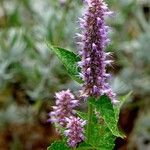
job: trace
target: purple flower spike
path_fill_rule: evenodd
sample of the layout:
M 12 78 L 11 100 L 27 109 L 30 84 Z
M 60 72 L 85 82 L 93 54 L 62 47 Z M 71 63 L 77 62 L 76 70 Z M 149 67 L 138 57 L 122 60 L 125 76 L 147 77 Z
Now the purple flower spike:
M 105 50 L 107 45 L 109 44 L 110 40 L 108 36 L 109 27 L 107 26 L 105 22 L 105 16 L 109 16 L 113 13 L 109 11 L 109 10 L 106 3 L 102 0 L 85 0 L 86 4 L 87 2 L 88 8 L 87 13 L 82 17 L 84 18 L 79 20 L 81 25 L 82 33 L 79 37 L 80 41 L 78 42 L 80 47 L 79 54 L 81 56 L 81 60 L 78 64 L 81 69 L 81 73 L 80 75 L 84 82 L 84 84 L 81 91 L 81 96 L 85 97 L 85 98 L 89 96 L 95 96 L 97 97 L 104 94 L 108 95 L 112 101 L 112 103 L 117 103 L 116 96 L 111 89 L 107 82 L 110 76 L 106 71 L 106 67 L 110 65 L 111 65 L 112 61 L 111 59 L 110 61 L 111 53 L 106 53 Z
M 68 141 L 67 141 L 70 147 L 76 147 L 78 143 L 82 142 L 84 139 L 84 134 L 83 136 L 84 131 L 83 127 L 84 127 L 86 123 L 87 122 L 82 120 L 82 119 L 75 117 L 71 116 L 73 117 L 66 118 L 67 122 L 67 130 L 65 130 L 64 134 L 68 137 Z
M 53 106 L 53 111 L 49 113 L 50 119 L 48 120 L 55 123 L 59 123 L 61 126 L 65 126 L 66 124 L 66 117 L 69 117 L 73 115 L 74 113 L 73 107 L 74 109 L 77 105 L 78 107 L 78 100 L 75 100 L 75 99 L 74 95 L 69 91 L 71 90 L 65 90 L 67 91 L 62 91 L 55 94 L 56 102 L 56 106 Z

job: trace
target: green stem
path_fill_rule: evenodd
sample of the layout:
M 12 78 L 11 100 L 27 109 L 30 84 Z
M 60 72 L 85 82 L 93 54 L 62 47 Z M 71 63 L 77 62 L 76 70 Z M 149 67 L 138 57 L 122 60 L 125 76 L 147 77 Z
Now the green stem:
M 92 118 L 93 112 L 93 106 L 90 104 L 88 104 L 88 118 L 87 131 L 87 143 L 89 143 L 91 134 Z

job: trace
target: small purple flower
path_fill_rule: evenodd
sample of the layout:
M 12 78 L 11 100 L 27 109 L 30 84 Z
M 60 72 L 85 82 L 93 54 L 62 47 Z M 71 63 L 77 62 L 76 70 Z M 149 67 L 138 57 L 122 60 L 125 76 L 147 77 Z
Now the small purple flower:
M 79 101 L 75 99 L 74 95 L 69 91 L 71 90 L 65 90 L 67 91 L 62 91 L 55 94 L 56 102 L 56 106 L 53 106 L 53 111 L 49 113 L 50 118 L 49 121 L 56 123 L 58 123 L 63 126 L 67 125 L 66 124 L 66 117 L 69 117 L 73 115 L 74 114 L 74 110 L 73 110 L 77 105 L 78 107 L 78 103 Z
M 67 122 L 67 127 L 66 125 L 67 130 L 65 130 L 64 134 L 65 134 L 67 138 L 68 136 L 68 141 L 67 141 L 70 147 L 76 147 L 78 143 L 82 142 L 84 139 L 84 130 L 83 126 L 84 127 L 86 123 L 87 122 L 82 120 L 82 119 L 75 117 L 71 116 L 73 117 L 66 118 Z
M 95 96 L 97 97 L 105 94 L 111 98 L 113 104 L 117 102 L 116 98 L 116 94 L 114 93 L 113 92 L 110 86 L 107 82 L 110 77 L 110 74 L 106 72 L 106 67 L 112 64 L 112 60 L 110 60 L 110 53 L 106 53 L 105 50 L 107 45 L 109 44 L 110 40 L 108 36 L 109 27 L 107 26 L 105 22 L 105 16 L 109 16 L 113 13 L 109 11 L 109 10 L 106 3 L 102 0 L 85 0 L 85 1 L 88 5 L 88 9 L 86 13 L 83 17 L 83 18 L 78 19 L 80 20 L 80 25 L 82 30 L 82 34 L 77 34 L 77 36 L 81 39 L 78 43 L 79 47 L 80 47 L 79 54 L 81 57 L 81 61 L 77 64 L 79 65 L 81 69 L 81 73 L 80 75 L 84 82 L 81 92 L 81 96 L 85 97 L 85 98 L 89 96 Z

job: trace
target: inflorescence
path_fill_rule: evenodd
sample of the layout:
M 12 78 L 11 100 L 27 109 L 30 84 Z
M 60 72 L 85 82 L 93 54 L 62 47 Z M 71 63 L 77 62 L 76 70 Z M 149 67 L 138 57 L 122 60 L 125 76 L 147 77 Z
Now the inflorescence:
M 84 130 L 83 127 L 85 126 L 86 122 L 87 121 L 84 121 L 78 117 L 70 117 L 66 119 L 67 121 L 67 127 L 66 125 L 67 130 L 65 130 L 65 134 L 68 138 L 68 142 L 69 146 L 74 147 L 76 147 L 78 143 L 79 143 L 84 140 L 84 137 L 85 139 L 83 132 L 84 134 Z
M 52 122 L 60 124 L 61 126 L 65 126 L 66 124 L 66 118 L 71 116 L 74 115 L 74 109 L 77 105 L 78 107 L 79 101 L 75 99 L 74 95 L 69 91 L 71 90 L 65 90 L 67 91 L 62 91 L 55 94 L 56 102 L 56 106 L 53 106 L 53 111 L 49 113 L 50 118 L 51 116 L 50 121 Z
M 106 54 L 105 50 L 107 45 L 109 44 L 110 40 L 108 37 L 108 33 L 110 28 L 106 25 L 105 21 L 105 17 L 108 16 L 112 15 L 112 13 L 108 8 L 106 3 L 102 0 L 86 0 L 86 1 L 88 5 L 88 9 L 83 18 L 80 18 L 80 26 L 82 30 L 82 34 L 77 34 L 80 40 L 78 43 L 80 47 L 79 54 L 81 56 L 81 60 L 78 64 L 81 69 L 81 73 L 80 75 L 84 83 L 83 88 L 82 86 L 81 94 L 83 97 L 94 96 L 98 97 L 98 96 L 106 94 L 111 99 L 113 104 L 117 103 L 118 102 L 116 99 L 116 95 L 112 90 L 110 86 L 107 81 L 110 77 L 110 74 L 106 72 L 106 67 L 110 65 L 111 65 L 112 61 L 110 58 L 111 53 L 107 52 Z

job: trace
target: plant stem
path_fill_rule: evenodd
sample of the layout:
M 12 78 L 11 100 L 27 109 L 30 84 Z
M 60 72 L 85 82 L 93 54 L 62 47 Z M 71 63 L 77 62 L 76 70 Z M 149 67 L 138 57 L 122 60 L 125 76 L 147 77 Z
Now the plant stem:
M 92 120 L 93 110 L 93 106 L 90 104 L 88 104 L 88 118 L 87 131 L 87 142 L 91 141 L 90 140 L 91 132 Z

